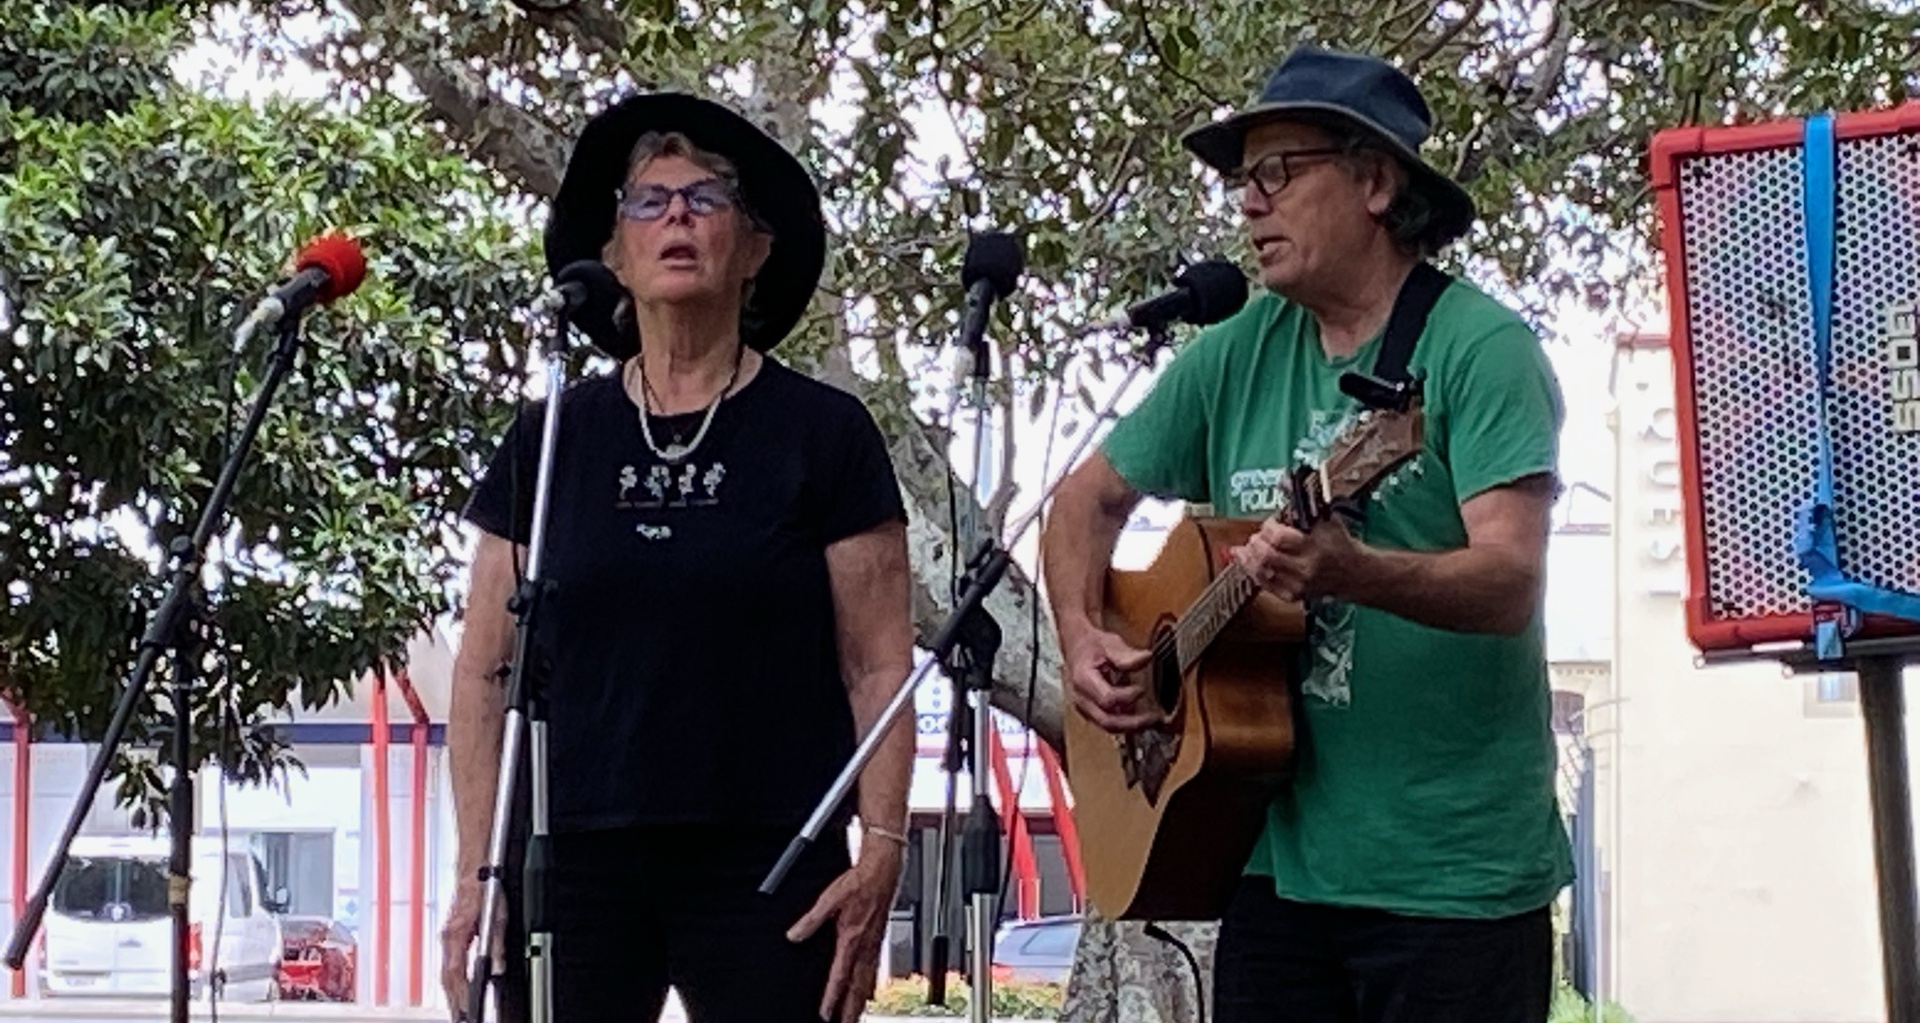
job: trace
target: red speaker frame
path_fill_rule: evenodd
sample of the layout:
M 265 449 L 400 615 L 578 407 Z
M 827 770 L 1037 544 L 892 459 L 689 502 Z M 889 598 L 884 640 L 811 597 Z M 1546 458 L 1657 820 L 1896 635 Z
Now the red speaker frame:
M 1700 413 L 1695 399 L 1696 346 L 1687 312 L 1689 282 L 1679 181 L 1682 160 L 1804 146 L 1805 119 L 1795 118 L 1757 124 L 1716 127 L 1689 126 L 1661 130 L 1650 139 L 1650 181 L 1657 200 L 1660 248 L 1665 258 L 1665 278 L 1670 320 L 1669 346 L 1675 362 L 1675 404 L 1680 462 L 1686 563 L 1688 578 L 1685 611 L 1688 637 L 1701 651 L 1730 651 L 1812 640 L 1817 615 L 1813 612 L 1717 620 L 1712 613 L 1708 588 L 1708 542 L 1700 447 Z M 1832 116 L 1836 144 L 1852 140 L 1920 132 L 1920 99 L 1890 109 L 1839 113 Z M 1920 635 L 1920 622 L 1865 615 L 1855 636 Z

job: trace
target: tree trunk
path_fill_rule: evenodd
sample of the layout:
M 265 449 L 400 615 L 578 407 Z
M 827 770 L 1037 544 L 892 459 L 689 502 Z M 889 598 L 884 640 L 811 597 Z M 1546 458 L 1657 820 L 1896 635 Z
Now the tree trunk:
M 914 575 L 913 616 L 920 645 L 929 647 L 953 609 L 954 539 L 947 530 L 954 518 L 978 520 L 982 512 L 972 490 L 957 478 L 946 455 L 911 409 L 910 393 L 904 381 L 873 381 L 856 374 L 844 342 L 829 346 L 815 370 L 817 377 L 861 397 L 889 439 L 890 455 L 901 486 L 909 520 L 909 557 Z M 1039 593 L 1015 563 L 987 598 L 983 607 L 998 623 L 1001 639 L 994 670 L 993 705 L 1023 722 L 1057 751 L 1064 751 L 1059 658 L 1048 609 L 1033 617 Z M 766 126 L 791 147 L 809 131 L 810 88 L 824 87 L 826 79 L 776 78 L 782 67 L 765 68 L 756 94 L 745 102 Z M 960 572 L 972 550 L 957 551 Z M 836 328 L 844 327 L 843 312 L 834 310 Z M 838 291 L 831 279 L 823 281 L 825 291 Z

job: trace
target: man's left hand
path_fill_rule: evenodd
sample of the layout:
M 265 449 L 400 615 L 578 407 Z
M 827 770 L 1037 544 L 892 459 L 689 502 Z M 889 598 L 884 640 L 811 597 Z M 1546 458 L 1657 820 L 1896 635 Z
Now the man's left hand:
M 1306 533 L 1269 519 L 1244 545 L 1234 550 L 1234 556 L 1252 579 L 1264 589 L 1289 603 L 1319 597 L 1342 597 L 1348 591 L 1366 551 L 1352 536 L 1338 515 L 1323 520 Z
M 901 873 L 901 849 L 869 842 L 862 847 L 860 861 L 829 885 L 806 915 L 788 929 L 789 941 L 803 942 L 830 919 L 836 924 L 835 952 L 820 1010 L 820 1019 L 840 1023 L 858 1023 L 876 986 L 880 946 Z

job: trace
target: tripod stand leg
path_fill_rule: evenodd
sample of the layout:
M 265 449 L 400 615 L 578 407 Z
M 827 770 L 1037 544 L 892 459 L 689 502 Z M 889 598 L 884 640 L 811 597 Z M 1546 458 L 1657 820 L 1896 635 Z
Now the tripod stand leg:
M 946 978 L 950 960 L 951 888 L 953 877 L 951 850 L 957 815 L 956 808 L 959 745 L 955 729 L 959 722 L 958 715 L 950 715 L 949 744 L 946 764 L 946 795 L 936 846 L 937 852 L 933 921 L 933 927 L 926 970 L 928 978 L 928 1005 L 944 1005 L 946 1000 Z
M 963 856 L 970 907 L 970 1015 L 973 1023 L 988 1023 L 991 1019 L 993 982 L 991 974 L 998 916 L 1001 875 L 1001 828 L 989 792 L 994 727 L 990 699 L 992 653 L 998 646 L 998 628 L 990 625 L 979 641 L 984 645 L 969 683 L 974 701 L 971 774 L 973 790 L 964 840 Z M 1017 803 L 1009 812 L 1018 812 Z
M 492 956 L 495 922 L 500 911 L 509 832 L 512 826 L 512 809 L 524 730 L 524 716 L 516 709 L 509 709 L 502 737 L 500 762 L 486 862 L 482 867 L 480 880 L 484 887 L 477 941 L 469 976 L 468 1001 L 462 1020 L 466 1023 L 481 1023 L 485 1020 L 486 994 L 495 966 Z
M 1914 851 L 1904 724 L 1904 684 L 1901 659 L 1891 657 L 1865 657 L 1857 663 L 1859 691 L 1866 731 L 1883 957 L 1889 1023 L 1920 1023 L 1920 950 L 1916 950 L 1917 935 Z
M 528 938 L 527 961 L 529 973 L 531 1023 L 548 1023 L 553 1019 L 552 1008 L 551 958 L 552 938 L 547 889 L 550 860 L 550 838 L 548 824 L 547 736 L 545 722 L 537 715 L 530 724 L 532 762 L 531 781 L 531 826 L 526 859 L 525 880 L 525 907 Z
M 190 645 L 191 624 L 181 626 L 182 639 L 175 653 L 175 677 L 170 700 L 175 722 L 171 745 L 175 768 L 169 795 L 170 854 L 168 898 L 173 937 L 170 992 L 171 1021 L 185 1023 L 189 1017 L 189 962 L 191 935 L 189 896 L 192 872 L 191 839 L 194 800 L 192 790 L 190 700 L 189 688 L 193 675 L 192 661 L 198 652 Z M 222 883 L 224 877 L 215 877 L 211 883 Z M 208 976 L 208 991 L 212 991 L 212 977 Z

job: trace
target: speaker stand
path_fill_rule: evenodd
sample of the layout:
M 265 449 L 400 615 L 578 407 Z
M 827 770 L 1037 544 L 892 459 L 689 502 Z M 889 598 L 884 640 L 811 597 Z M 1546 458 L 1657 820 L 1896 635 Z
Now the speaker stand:
M 1920 658 L 1920 636 L 1864 638 L 1847 641 L 1844 661 L 1820 661 L 1810 646 L 1778 653 L 1781 664 L 1798 673 L 1850 670 L 1855 672 L 1866 738 L 1884 978 L 1889 1023 L 1920 1023 L 1920 916 L 1916 912 L 1916 873 L 1905 718 L 1904 667 Z
M 1904 657 L 1897 655 L 1860 657 L 1855 663 L 1860 703 L 1865 723 L 1884 970 L 1890 1023 L 1920 1023 L 1920 923 L 1916 917 L 1916 883 L 1913 833 L 1905 730 Z

